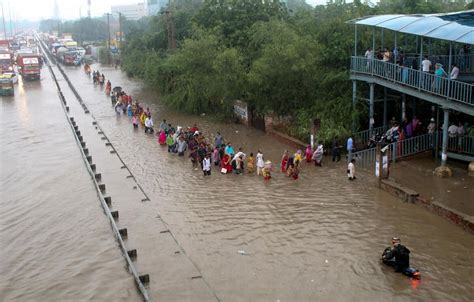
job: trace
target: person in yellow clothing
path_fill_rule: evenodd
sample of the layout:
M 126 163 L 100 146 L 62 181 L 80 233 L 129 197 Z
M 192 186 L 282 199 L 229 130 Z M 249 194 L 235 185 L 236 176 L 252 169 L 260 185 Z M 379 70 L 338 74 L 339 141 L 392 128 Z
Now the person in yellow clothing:
M 145 119 L 146 121 L 147 116 L 145 111 L 144 110 L 140 116 L 140 121 L 143 126 L 145 123 Z
M 250 155 L 247 159 L 247 171 L 249 174 L 253 174 L 255 171 L 255 160 L 253 154 L 254 153 L 250 153 Z
M 294 163 L 296 167 L 298 167 L 302 160 L 303 159 L 302 152 L 301 150 L 297 150 L 297 151 L 294 155 Z

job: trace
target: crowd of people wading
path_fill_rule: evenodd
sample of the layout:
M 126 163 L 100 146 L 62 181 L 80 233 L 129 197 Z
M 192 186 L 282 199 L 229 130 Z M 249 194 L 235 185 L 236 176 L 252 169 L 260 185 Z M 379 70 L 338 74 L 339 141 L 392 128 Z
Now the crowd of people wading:
M 168 153 L 175 154 L 180 157 L 188 156 L 195 170 L 199 169 L 203 171 L 204 176 L 209 176 L 214 168 L 222 174 L 255 174 L 262 177 L 266 180 L 270 180 L 272 171 L 278 170 L 294 180 L 298 179 L 303 160 L 321 168 L 324 154 L 323 144 L 319 144 L 313 149 L 310 144 L 304 150 L 297 150 L 294 154 L 284 150 L 279 168 L 275 168 L 272 162 L 265 159 L 262 151 L 258 150 L 256 154 L 252 152 L 246 155 L 242 147 L 235 149 L 230 141 L 225 141 L 223 136 L 218 132 L 213 141 L 206 137 L 196 124 L 185 128 L 180 126 L 175 127 L 164 119 L 156 130 L 150 109 L 137 102 L 120 87 L 113 87 L 109 79 L 105 85 L 105 92 L 110 98 L 116 114 L 127 116 L 135 130 L 142 128 L 145 133 L 152 134 L 156 133 L 157 140 L 160 145 L 167 148 Z M 92 75 L 93 83 L 102 87 L 105 82 L 105 75 L 98 71 L 91 71 L 90 66 L 85 66 L 85 71 L 88 76 Z M 349 180 L 355 179 L 355 170 L 354 161 L 350 161 L 347 171 Z

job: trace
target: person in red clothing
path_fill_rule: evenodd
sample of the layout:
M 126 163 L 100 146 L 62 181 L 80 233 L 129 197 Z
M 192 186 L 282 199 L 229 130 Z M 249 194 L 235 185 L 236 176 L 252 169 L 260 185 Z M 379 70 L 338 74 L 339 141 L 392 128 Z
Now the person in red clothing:
M 287 168 L 288 161 L 289 157 L 288 154 L 288 150 L 285 150 L 282 156 L 281 165 L 281 170 L 284 174 L 286 172 Z
M 192 128 L 189 130 L 193 133 L 200 131 L 199 130 L 199 129 L 195 123 Z
M 311 147 L 311 145 L 308 145 L 305 151 L 305 157 L 307 162 L 310 163 L 312 159 L 313 151 Z
M 232 173 L 232 171 L 231 158 L 229 154 L 225 153 L 222 159 L 221 160 L 221 173 L 226 174 Z

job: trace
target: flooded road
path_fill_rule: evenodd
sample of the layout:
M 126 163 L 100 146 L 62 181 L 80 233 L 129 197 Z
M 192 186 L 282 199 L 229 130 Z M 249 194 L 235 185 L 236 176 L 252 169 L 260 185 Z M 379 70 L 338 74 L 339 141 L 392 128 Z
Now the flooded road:
M 68 68 L 67 72 L 89 108 L 127 165 L 150 197 L 147 209 L 161 215 L 183 248 L 221 301 L 386 301 L 473 301 L 472 276 L 474 272 L 474 236 L 413 204 L 405 204 L 374 188 L 372 175 L 359 174 L 356 182 L 347 182 L 344 164 L 333 164 L 326 160 L 320 169 L 304 164 L 300 179 L 295 182 L 276 172 L 268 183 L 252 175 L 220 175 L 215 169 L 211 178 L 204 178 L 201 172 L 193 169 L 188 159 L 171 155 L 158 145 L 155 137 L 133 129 L 126 117 L 116 116 L 109 100 L 99 87 L 95 87 L 80 69 Z M 0 236 L 2 261 L 0 265 L 0 301 L 41 300 L 45 301 L 68 300 L 134 301 L 140 299 L 120 253 L 68 125 L 47 70 L 43 69 L 42 82 L 26 83 L 24 90 L 17 89 L 15 98 L 1 98 L 1 167 Z M 146 102 L 154 113 L 155 125 L 164 117 L 174 125 L 188 126 L 196 123 L 206 135 L 219 131 L 236 146 L 242 145 L 247 153 L 262 150 L 266 158 L 278 163 L 285 146 L 259 131 L 238 125 L 221 123 L 208 116 L 200 117 L 181 114 L 165 109 L 154 94 L 137 81 L 131 80 L 112 68 L 101 69 L 114 86 L 119 85 L 141 102 Z M 421 270 L 423 280 L 417 283 L 381 265 L 378 259 L 392 236 L 399 236 L 412 253 L 411 264 Z M 134 232 L 134 241 L 148 241 L 147 237 Z M 200 300 L 190 296 L 189 301 Z M 155 252 L 159 258 L 160 247 Z
M 47 69 L 43 68 L 41 81 L 20 83 L 15 85 L 15 97 L 0 97 L 0 172 L 0 253 L 2 260 L 0 264 L 0 301 L 88 301 L 92 300 L 111 301 L 141 301 L 134 283 L 128 272 L 106 217 L 103 212 L 91 179 L 87 171 L 61 106 L 56 89 Z
M 421 301 L 471 301 L 473 297 L 471 276 L 474 272 L 474 236 L 415 205 L 402 203 L 384 192 L 374 188 L 372 175 L 359 175 L 356 182 L 347 182 L 344 164 L 332 164 L 327 159 L 320 170 L 304 164 L 300 179 L 295 182 L 276 172 L 268 183 L 255 176 L 243 175 L 220 175 L 215 169 L 211 178 L 204 178 L 201 172 L 193 169 L 187 157 L 181 158 L 171 155 L 158 145 L 155 137 L 133 129 L 126 117 L 116 116 L 109 100 L 99 87 L 95 87 L 80 69 L 68 68 L 67 72 L 95 117 L 151 199 L 155 211 L 161 215 L 204 277 L 222 301 L 321 301 L 372 300 Z M 155 94 L 145 88 L 140 82 L 128 79 L 118 71 L 111 68 L 100 68 L 113 85 L 120 85 L 137 100 L 147 103 L 154 114 L 155 125 L 164 118 L 174 125 L 188 126 L 196 123 L 205 134 L 214 134 L 219 131 L 236 146 L 243 146 L 247 154 L 261 149 L 267 159 L 278 162 L 285 147 L 260 131 L 237 125 L 219 123 L 208 116 L 200 117 L 181 114 L 168 110 L 161 105 Z M 379 258 L 392 236 L 399 236 L 412 253 L 411 264 L 421 270 L 423 278 L 418 284 L 380 265 Z M 245 256 L 237 252 L 245 250 Z

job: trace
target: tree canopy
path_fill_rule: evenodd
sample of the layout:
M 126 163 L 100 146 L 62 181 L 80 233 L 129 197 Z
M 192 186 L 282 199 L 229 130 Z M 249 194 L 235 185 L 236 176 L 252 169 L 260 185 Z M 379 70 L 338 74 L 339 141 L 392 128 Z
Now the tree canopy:
M 426 0 L 381 0 L 374 5 L 368 1 L 357 0 L 347 4 L 342 0 L 334 0 L 323 6 L 310 7 L 302 0 L 289 0 L 286 5 L 277 0 L 258 1 L 250 0 L 179 0 L 174 2 L 162 13 L 149 19 L 144 27 L 139 28 L 129 27 L 123 51 L 123 69 L 130 75 L 142 78 L 158 89 L 165 102 L 178 109 L 193 113 L 213 112 L 226 115 L 231 114 L 233 101 L 237 99 L 246 101 L 256 113 L 261 114 L 271 111 L 293 117 L 293 122 L 287 130 L 292 135 L 305 138 L 309 132 L 308 121 L 313 118 L 321 119 L 321 139 L 328 139 L 336 135 L 344 135 L 350 132 L 352 119 L 367 109 L 362 102 L 353 113 L 351 99 L 352 89 L 348 74 L 350 59 L 354 45 L 353 27 L 346 24 L 347 20 L 363 16 L 387 13 L 430 13 L 463 10 L 469 1 Z M 169 41 L 171 28 L 178 49 L 170 49 Z M 372 45 L 368 38 L 361 38 L 361 44 Z

